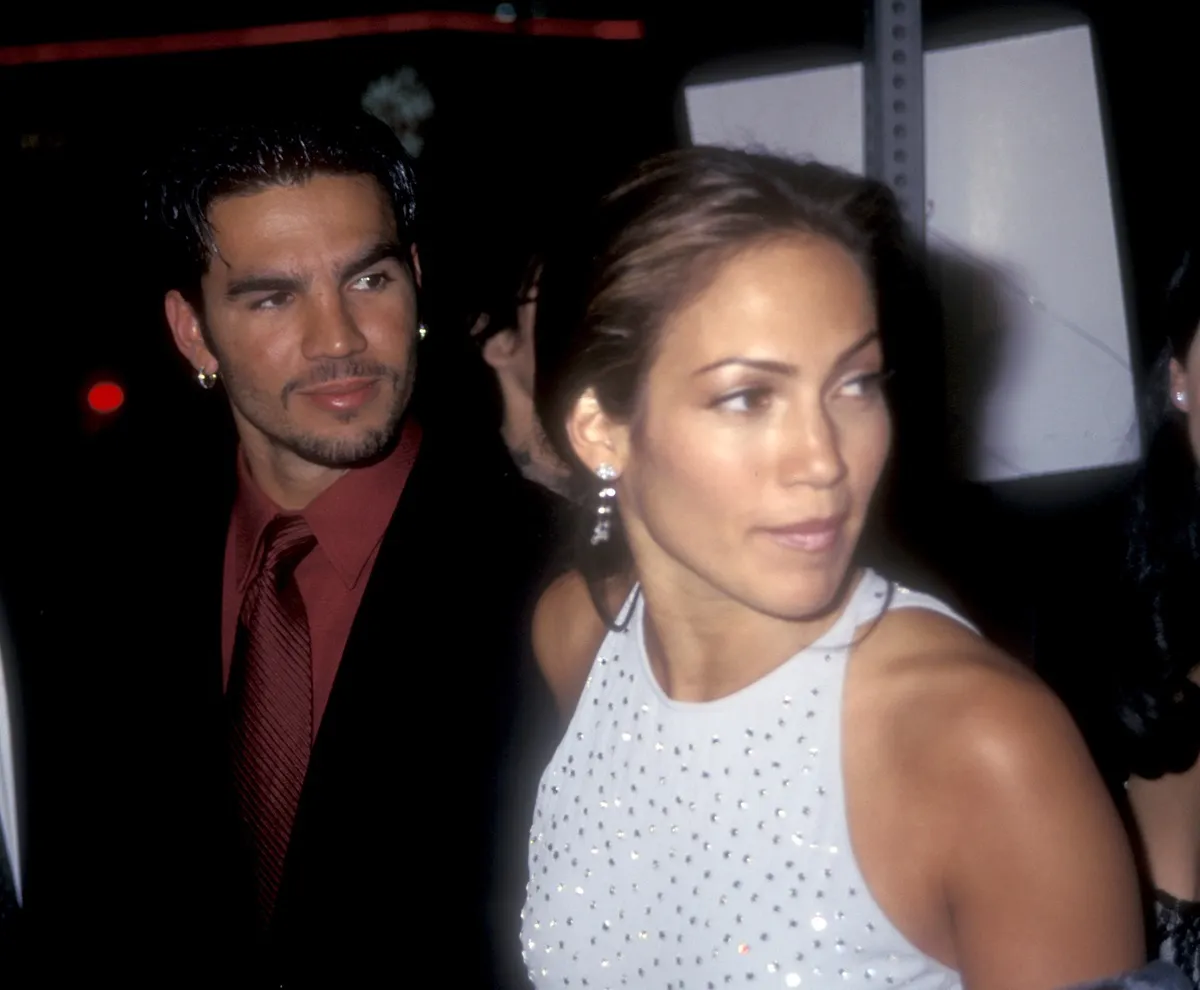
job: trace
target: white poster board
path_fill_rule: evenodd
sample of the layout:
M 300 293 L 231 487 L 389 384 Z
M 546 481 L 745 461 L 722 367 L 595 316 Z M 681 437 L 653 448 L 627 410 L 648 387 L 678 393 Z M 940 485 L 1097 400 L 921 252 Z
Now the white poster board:
M 927 241 L 948 317 L 949 405 L 970 478 L 986 482 L 1125 464 L 1140 456 L 1126 310 L 1108 165 L 1090 28 L 1077 26 L 926 52 L 925 56 Z M 860 63 L 686 86 L 683 98 L 694 143 L 759 148 L 802 158 L 812 157 L 859 172 L 863 170 L 863 75 Z

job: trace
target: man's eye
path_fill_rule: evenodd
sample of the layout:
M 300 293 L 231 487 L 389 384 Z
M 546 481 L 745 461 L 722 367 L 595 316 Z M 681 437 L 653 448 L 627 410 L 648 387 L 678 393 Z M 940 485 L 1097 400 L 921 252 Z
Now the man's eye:
M 391 281 L 390 276 L 382 272 L 376 272 L 364 275 L 356 279 L 352 284 L 352 288 L 359 290 L 363 290 L 370 291 L 382 288 Z
M 287 304 L 290 300 L 290 294 L 285 292 L 277 292 L 271 294 L 252 303 L 251 308 L 256 310 L 271 309 L 279 308 Z

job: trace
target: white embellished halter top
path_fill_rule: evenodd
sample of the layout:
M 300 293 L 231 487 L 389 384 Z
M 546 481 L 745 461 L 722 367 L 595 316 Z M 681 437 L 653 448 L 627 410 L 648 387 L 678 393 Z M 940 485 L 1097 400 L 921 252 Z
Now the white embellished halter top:
M 850 847 L 841 768 L 841 711 L 847 660 L 855 629 L 877 617 L 884 606 L 926 608 L 967 624 L 939 600 L 900 588 L 889 598 L 887 580 L 866 570 L 838 621 L 819 640 L 756 682 L 726 698 L 704 703 L 675 702 L 665 695 L 649 667 L 644 645 L 641 595 L 636 597 L 626 631 L 606 636 L 563 741 L 542 776 L 531 834 L 527 896 L 522 918 L 522 950 L 534 987 L 657 990 L 722 990 L 727 987 L 780 988 L 870 987 L 948 990 L 962 986 L 957 974 L 914 948 L 887 918 L 868 890 Z

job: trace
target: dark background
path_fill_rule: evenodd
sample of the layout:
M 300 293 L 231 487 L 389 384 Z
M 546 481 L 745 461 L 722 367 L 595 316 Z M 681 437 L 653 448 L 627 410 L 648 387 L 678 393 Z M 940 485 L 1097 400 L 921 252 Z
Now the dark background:
M 866 9 L 852 0 L 735 4 L 559 3 L 517 4 L 518 13 L 580 18 L 640 18 L 646 39 L 632 42 L 436 32 L 187 54 L 0 68 L 0 241 L 4 489 L 19 497 L 2 530 L 5 555 L 38 554 L 45 529 L 113 484 L 151 482 L 163 458 L 189 455 L 189 438 L 220 418 L 220 394 L 201 394 L 171 347 L 139 230 L 138 172 L 147 149 L 167 127 L 216 108 L 262 103 L 357 103 L 367 83 L 406 64 L 414 66 L 434 96 L 436 111 L 419 164 L 423 191 L 422 253 L 430 294 L 448 309 L 487 252 L 544 215 L 568 216 L 642 156 L 680 142 L 679 93 L 687 74 L 714 61 L 779 65 L 794 50 L 853 50 L 863 43 Z M 1161 344 L 1154 332 L 1154 310 L 1195 212 L 1193 137 L 1195 12 L 1169 0 L 1056 5 L 1091 18 L 1096 33 L 1133 313 L 1135 359 L 1145 365 Z M 999 640 L 1026 657 L 1036 649 L 1047 606 L 1072 593 L 1072 568 L 1112 519 L 1110 498 L 1129 472 L 1118 469 L 984 486 L 958 482 L 943 514 L 938 561 L 968 607 Z M 157 34 L 434 8 L 492 12 L 494 4 L 311 3 L 249 15 L 220 5 L 98 8 L 67 15 L 47 4 L 6 12 L 0 27 L 0 46 Z M 930 45 L 1023 23 L 1048 5 L 938 1 L 924 4 Z M 118 415 L 100 418 L 86 409 L 86 390 L 102 376 L 122 383 L 128 399 Z

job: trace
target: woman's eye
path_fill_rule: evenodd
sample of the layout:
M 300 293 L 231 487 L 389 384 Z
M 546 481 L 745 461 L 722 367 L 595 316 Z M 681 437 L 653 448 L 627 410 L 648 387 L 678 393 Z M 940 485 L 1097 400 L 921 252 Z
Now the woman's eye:
M 745 413 L 760 411 L 767 405 L 770 399 L 770 390 L 761 387 L 742 389 L 726 395 L 717 400 L 716 405 L 729 411 Z
M 872 372 L 854 376 L 844 381 L 839 388 L 839 392 L 844 395 L 856 398 L 870 396 L 878 393 L 885 376 L 883 372 Z

